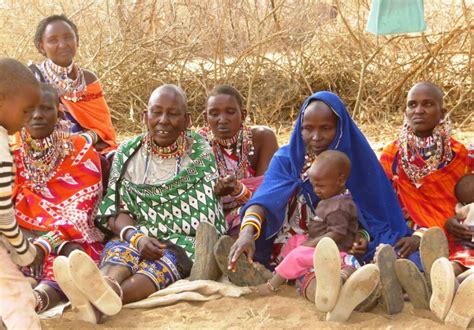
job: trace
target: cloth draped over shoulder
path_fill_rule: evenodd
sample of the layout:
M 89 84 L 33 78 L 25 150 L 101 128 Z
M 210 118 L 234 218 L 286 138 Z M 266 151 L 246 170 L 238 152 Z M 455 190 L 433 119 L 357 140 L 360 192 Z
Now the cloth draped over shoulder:
M 15 149 L 14 155 L 17 173 L 14 189 L 15 210 L 17 220 L 20 226 L 27 229 L 41 232 L 58 231 L 64 240 L 90 244 L 103 241 L 103 233 L 95 227 L 94 220 L 102 194 L 102 188 L 101 171 L 99 155 L 92 146 L 83 136 L 72 136 L 73 147 L 73 153 L 65 158 L 56 169 L 50 169 L 57 172 L 48 182 L 46 188 L 40 192 L 34 191 L 31 182 L 27 177 L 23 163 L 21 149 Z
M 319 200 L 315 194 L 309 180 L 303 181 L 301 175 L 305 158 L 305 146 L 302 137 L 302 121 L 305 108 L 312 102 L 318 100 L 327 104 L 338 117 L 336 137 L 328 148 L 345 152 L 352 161 L 352 170 L 347 185 L 358 208 L 359 223 L 368 231 L 372 239 L 369 245 L 367 253 L 363 260 L 371 260 L 376 247 L 381 243 L 394 244 L 402 237 L 409 235 L 410 231 L 406 224 L 398 201 L 389 181 L 369 143 L 352 119 L 339 97 L 331 92 L 323 91 L 314 94 L 307 99 L 302 106 L 288 145 L 284 146 L 278 150 L 272 159 L 262 184 L 248 203 L 241 209 L 241 216 L 250 205 L 261 205 L 266 210 L 266 219 L 264 225 L 266 229 L 266 239 L 271 238 L 279 232 L 283 224 L 288 203 L 293 193 L 297 192 L 303 194 L 308 206 L 314 208 Z
M 110 111 L 105 99 L 103 91 L 99 80 L 96 81 L 87 85 L 86 93 L 80 101 L 74 102 L 61 98 L 61 102 L 66 106 L 68 111 L 77 122 L 86 130 L 93 130 L 109 147 L 102 151 L 103 153 L 117 148 L 116 135 L 114 128 L 112 124 Z
M 189 136 L 194 140 L 189 154 L 191 161 L 189 165 L 183 169 L 172 179 L 162 184 L 152 185 L 131 182 L 124 177 L 128 162 L 132 159 L 135 153 L 141 151 L 143 136 L 141 135 L 131 139 L 121 144 L 116 154 L 112 165 L 108 189 L 100 207 L 97 219 L 98 224 L 103 227 L 108 228 L 108 218 L 116 216 L 120 213 L 127 213 L 135 219 L 138 227 L 149 236 L 162 240 L 167 240 L 184 248 L 189 258 L 194 259 L 194 239 L 197 228 L 202 221 L 212 224 L 220 235 L 225 233 L 226 229 L 223 211 L 219 199 L 214 193 L 214 189 L 218 176 L 218 172 L 214 156 L 205 139 L 201 136 L 192 132 Z
M 385 147 L 381 156 L 381 163 L 387 175 L 392 182 L 401 204 L 408 217 L 418 226 L 427 228 L 437 226 L 444 230 L 444 224 L 447 219 L 455 215 L 455 211 L 456 199 L 454 195 L 454 187 L 458 180 L 465 174 L 474 170 L 474 163 L 473 159 L 468 157 L 468 152 L 464 145 L 452 138 L 451 139 L 451 148 L 454 153 L 454 157 L 450 163 L 444 167 L 433 172 L 422 179 L 418 188 L 414 185 L 404 171 L 401 165 L 398 150 L 398 145 L 397 140 Z

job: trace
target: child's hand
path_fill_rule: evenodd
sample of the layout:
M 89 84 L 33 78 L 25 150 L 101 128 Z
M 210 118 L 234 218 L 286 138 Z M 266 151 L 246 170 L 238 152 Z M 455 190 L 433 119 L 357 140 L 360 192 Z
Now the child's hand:
M 259 284 L 261 285 L 251 287 L 251 290 L 256 293 L 263 296 L 273 295 L 277 292 L 271 290 L 267 284 L 268 283 L 262 283 L 264 284 Z

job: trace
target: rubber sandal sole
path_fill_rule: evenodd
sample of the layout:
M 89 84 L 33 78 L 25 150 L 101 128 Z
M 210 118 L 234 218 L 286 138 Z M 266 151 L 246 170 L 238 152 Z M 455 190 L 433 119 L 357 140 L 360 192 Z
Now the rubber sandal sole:
M 339 250 L 335 242 L 331 238 L 325 237 L 320 240 L 315 249 L 313 260 L 313 265 L 317 279 L 316 283 L 315 302 L 316 308 L 321 312 L 329 312 L 334 308 L 341 288 L 341 279 L 340 275 L 341 271 L 341 263 Z
M 94 261 L 85 253 L 76 249 L 69 255 L 69 260 L 71 276 L 76 286 L 88 299 L 93 305 L 103 313 L 110 316 L 117 314 L 122 309 L 122 301 L 118 294 L 110 287 L 102 276 Z
M 55 258 L 53 265 L 53 271 L 55 279 L 62 291 L 66 296 L 71 304 L 75 319 L 95 324 L 99 323 L 93 307 L 87 298 L 76 286 L 70 274 L 69 261 L 65 256 L 59 256 Z
M 376 265 L 370 264 L 362 267 L 355 271 L 342 286 L 337 302 L 333 310 L 326 315 L 326 321 L 332 321 L 343 322 L 347 321 L 355 308 L 371 295 L 376 288 L 379 282 L 380 272 Z

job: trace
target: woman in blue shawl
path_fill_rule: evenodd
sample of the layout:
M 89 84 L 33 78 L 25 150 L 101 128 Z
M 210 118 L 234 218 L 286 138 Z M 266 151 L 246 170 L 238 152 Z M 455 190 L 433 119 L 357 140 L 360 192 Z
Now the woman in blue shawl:
M 376 247 L 380 244 L 388 244 L 396 247 L 400 257 L 407 257 L 419 264 L 416 239 L 411 237 L 396 196 L 375 154 L 364 136 L 351 118 L 343 103 L 338 96 L 330 92 L 323 91 L 314 94 L 307 99 L 302 106 L 288 145 L 283 146 L 275 154 L 265 175 L 263 183 L 251 199 L 241 210 L 242 224 L 240 236 L 230 249 L 228 270 L 235 271 L 238 258 L 242 253 L 246 254 L 249 262 L 255 260 L 268 267 L 275 254 L 274 247 L 276 241 L 281 241 L 281 237 L 289 237 L 294 229 L 295 220 L 292 225 L 288 214 L 294 211 L 290 203 L 296 199 L 302 200 L 306 210 L 299 209 L 300 215 L 296 222 L 302 230 L 306 229 L 301 214 L 306 213 L 311 215 L 319 200 L 305 174 L 314 157 L 325 150 L 332 149 L 342 151 L 348 155 L 352 163 L 352 170 L 347 185 L 358 207 L 359 224 L 370 236 L 356 241 L 355 245 L 364 242 L 362 249 L 365 253 L 360 257 L 361 261 L 368 262 L 373 259 Z M 247 216 L 261 218 L 262 226 L 246 225 Z

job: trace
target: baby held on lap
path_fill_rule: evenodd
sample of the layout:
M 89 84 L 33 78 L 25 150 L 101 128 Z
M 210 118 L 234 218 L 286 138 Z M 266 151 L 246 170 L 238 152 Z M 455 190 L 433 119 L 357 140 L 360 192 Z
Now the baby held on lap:
M 345 281 L 358 265 L 355 258 L 347 253 L 351 247 L 358 229 L 357 208 L 345 184 L 350 174 L 351 164 L 349 159 L 344 153 L 333 150 L 329 150 L 320 154 L 314 162 L 308 172 L 309 179 L 316 193 L 320 200 L 315 211 L 315 216 L 309 221 L 307 234 L 295 235 L 289 239 L 284 248 L 283 253 L 284 259 L 276 268 L 274 277 L 266 283 L 257 287 L 257 291 L 262 294 L 268 294 L 274 292 L 287 280 L 297 279 L 310 271 L 313 266 L 313 257 L 316 246 L 322 238 L 329 237 L 336 243 L 340 253 L 342 263 L 341 276 Z M 315 268 L 315 272 L 322 271 Z

